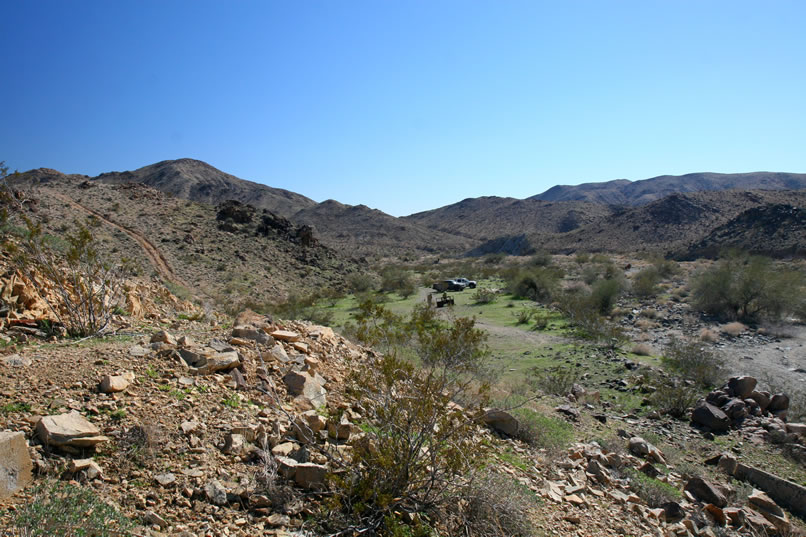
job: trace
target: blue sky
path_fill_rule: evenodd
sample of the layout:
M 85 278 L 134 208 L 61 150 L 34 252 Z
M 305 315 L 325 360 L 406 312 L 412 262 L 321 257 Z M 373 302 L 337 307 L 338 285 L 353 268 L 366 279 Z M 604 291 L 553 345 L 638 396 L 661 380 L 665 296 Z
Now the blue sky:
M 337 1 L 34 1 L 0 0 L 0 119 L 0 159 L 19 171 L 43 166 L 88 175 L 132 169 L 166 159 L 193 157 L 239 177 L 298 192 L 319 201 L 331 198 L 350 204 L 362 203 L 399 216 L 482 195 L 528 197 L 555 185 L 693 172 L 806 171 L 806 2 L 796 1 L 509 0 Z

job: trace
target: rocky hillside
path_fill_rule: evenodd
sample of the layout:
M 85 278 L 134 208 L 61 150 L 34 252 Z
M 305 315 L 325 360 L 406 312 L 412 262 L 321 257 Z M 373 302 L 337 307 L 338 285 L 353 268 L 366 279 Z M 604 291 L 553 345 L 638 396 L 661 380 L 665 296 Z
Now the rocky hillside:
M 614 205 L 642 205 L 657 200 L 674 193 L 732 190 L 797 190 L 806 188 L 806 174 L 761 172 L 730 174 L 708 173 L 695 173 L 679 176 L 665 175 L 633 182 L 623 179 L 597 183 L 586 183 L 573 186 L 563 185 L 554 187 L 532 198 L 547 201 L 586 201 Z
M 316 202 L 302 195 L 282 189 L 275 188 L 245 180 L 223 172 L 204 162 L 191 159 L 179 159 L 160 162 L 131 171 L 103 173 L 91 180 L 103 183 L 118 184 L 133 182 L 143 183 L 156 189 L 180 198 L 212 205 L 216 205 L 227 200 L 234 200 L 287 217 L 304 208 L 313 206 Z
M 529 237 L 531 243 L 555 252 L 594 251 L 626 252 L 651 251 L 670 254 L 686 251 L 719 229 L 721 235 L 729 234 L 733 245 L 742 246 L 752 251 L 785 252 L 792 244 L 776 241 L 782 247 L 765 250 L 765 245 L 776 236 L 788 236 L 796 222 L 782 228 L 776 227 L 777 219 L 770 219 L 766 227 L 755 227 L 746 223 L 747 218 L 736 220 L 741 214 L 753 208 L 765 212 L 771 207 L 780 204 L 788 204 L 798 207 L 806 207 L 806 193 L 782 191 L 727 191 L 675 194 L 639 207 L 621 209 L 582 228 L 563 235 L 533 235 Z M 704 246 L 700 246 L 698 251 L 705 252 Z M 802 230 L 793 235 L 794 241 Z M 708 244 L 716 244 L 710 238 Z
M 531 199 L 522 200 L 511 198 L 489 197 L 469 198 L 455 204 L 436 209 L 407 216 L 404 220 L 435 230 L 481 240 L 487 240 L 525 233 L 563 233 L 577 229 L 611 213 L 612 209 L 606 205 L 582 202 L 571 202 L 557 203 Z
M 216 207 L 177 198 L 140 183 L 113 184 L 88 180 L 81 176 L 67 176 L 51 170 L 39 170 L 16 177 L 13 184 L 27 193 L 30 215 L 45 223 L 50 234 L 59 236 L 69 229 L 72 221 L 92 221 L 93 231 L 106 253 L 114 259 L 126 258 L 134 261 L 141 275 L 152 276 L 171 285 L 175 292 L 204 301 L 231 305 L 246 300 L 257 303 L 282 301 L 291 292 L 314 289 L 342 287 L 349 274 L 367 268 L 356 259 L 322 245 L 309 228 L 293 224 L 282 216 L 238 202 L 224 203 Z
M 400 258 L 415 258 L 423 255 L 434 254 L 459 255 L 476 243 L 473 239 L 454 233 L 430 228 L 408 220 L 395 217 L 363 205 L 353 206 L 342 204 L 333 200 L 328 200 L 300 211 L 292 217 L 294 221 L 310 225 L 314 228 L 325 244 L 342 251 L 369 257 L 393 256 Z

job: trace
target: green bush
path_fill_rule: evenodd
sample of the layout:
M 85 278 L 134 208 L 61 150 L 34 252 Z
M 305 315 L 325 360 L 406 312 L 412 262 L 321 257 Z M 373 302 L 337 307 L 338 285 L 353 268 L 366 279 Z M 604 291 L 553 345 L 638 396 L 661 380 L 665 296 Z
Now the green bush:
M 664 366 L 669 370 L 683 378 L 690 380 L 704 387 L 710 387 L 719 383 L 724 375 L 724 359 L 714 351 L 708 349 L 701 343 L 672 338 L 665 348 L 661 360 Z
M 497 294 L 495 290 L 488 288 L 477 288 L 476 292 L 470 298 L 477 304 L 489 304 L 495 302 L 497 298 Z
M 577 368 L 569 367 L 553 367 L 549 369 L 539 369 L 535 368 L 530 371 L 530 376 L 533 380 L 534 385 L 543 392 L 550 395 L 564 396 L 571 392 L 573 385 L 579 381 L 579 373 Z
M 485 333 L 475 328 L 473 319 L 460 319 L 447 323 L 437 318 L 432 310 L 418 307 L 407 321 L 390 314 L 379 305 L 366 312 L 361 330 L 368 334 L 384 332 L 409 336 L 400 342 L 418 356 L 421 368 L 399 357 L 395 346 L 375 363 L 356 369 L 349 384 L 349 392 L 362 406 L 364 439 L 354 445 L 352 462 L 343 466 L 333 477 L 335 487 L 329 503 L 331 529 L 344 529 L 345 525 L 369 534 L 395 534 L 401 530 L 396 513 L 443 513 L 457 504 L 467 480 L 486 458 L 476 436 L 480 410 L 486 401 L 486 388 L 472 381 L 483 368 L 486 354 Z M 467 411 L 453 403 L 462 399 Z
M 520 298 L 528 299 L 540 302 L 549 302 L 559 289 L 559 280 L 561 276 L 556 270 L 543 267 L 538 267 L 531 269 L 518 271 L 507 283 L 507 290 L 514 296 Z
M 556 451 L 566 447 L 573 441 L 573 426 L 562 419 L 543 415 L 525 407 L 521 407 L 511 411 L 512 415 L 518 419 L 520 427 L 516 437 L 532 446 Z
M 673 486 L 646 475 L 632 468 L 627 468 L 623 470 L 630 480 L 630 489 L 647 503 L 648 506 L 654 508 L 659 507 L 668 502 L 679 502 L 682 498 L 682 492 Z
M 643 269 L 634 276 L 632 283 L 632 290 L 635 295 L 639 297 L 651 297 L 656 295 L 658 291 L 658 284 L 660 280 L 660 275 L 655 267 L 648 267 Z
M 701 392 L 695 385 L 691 385 L 678 379 L 671 380 L 673 381 L 664 380 L 659 382 L 656 390 L 650 397 L 651 404 L 660 411 L 677 419 L 683 419 L 688 417 L 688 410 L 693 407 L 701 396 Z
M 88 488 L 54 481 L 46 481 L 33 488 L 33 499 L 19 511 L 14 520 L 14 525 L 19 534 L 28 537 L 41 536 L 45 537 L 56 536 L 71 537 L 75 536 L 116 537 L 130 536 L 134 525 L 131 521 L 97 497 L 94 491 Z
M 412 295 L 416 290 L 416 286 L 413 275 L 409 271 L 397 266 L 387 266 L 381 272 L 381 281 L 380 290 L 388 293 L 393 292 L 405 298 Z
M 623 290 L 624 284 L 622 280 L 616 279 L 605 279 L 594 282 L 589 299 L 592 307 L 596 309 L 601 315 L 609 315 L 612 309 Z
M 706 313 L 714 315 L 726 320 L 740 320 L 748 322 L 779 319 L 785 314 L 794 312 L 804 299 L 803 275 L 794 271 L 776 268 L 769 258 L 736 252 L 732 252 L 723 257 L 711 267 L 694 277 L 692 285 L 692 299 L 695 307 Z

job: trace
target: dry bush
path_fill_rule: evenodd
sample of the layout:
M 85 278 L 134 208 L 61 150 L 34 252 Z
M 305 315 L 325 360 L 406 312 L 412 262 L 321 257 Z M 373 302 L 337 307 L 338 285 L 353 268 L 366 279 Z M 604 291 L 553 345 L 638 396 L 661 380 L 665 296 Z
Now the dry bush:
M 537 502 L 534 493 L 516 481 L 512 477 L 491 471 L 488 471 L 473 482 L 464 495 L 467 504 L 464 514 L 464 534 L 476 537 L 529 537 L 535 535 L 535 529 L 529 518 L 529 510 Z
M 685 382 L 678 379 L 675 379 L 670 382 L 660 382 L 658 387 L 651 397 L 651 402 L 658 410 L 675 418 L 680 419 L 684 418 L 688 416 L 688 410 L 694 406 L 701 395 L 698 389 L 694 386 L 690 386 Z
M 699 333 L 699 337 L 700 341 L 704 342 L 713 343 L 719 341 L 719 334 L 715 331 L 707 328 L 703 328 Z
M 646 319 L 640 319 L 634 322 L 634 326 L 641 330 L 645 330 L 657 327 L 657 323 L 655 323 Z
M 747 329 L 747 326 L 742 323 L 738 322 L 732 322 L 721 326 L 721 331 L 733 337 L 737 337 L 738 336 Z
M 650 356 L 652 353 L 652 348 L 648 345 L 644 343 L 636 344 L 632 349 L 631 353 L 641 356 Z
M 759 334 L 764 334 L 781 339 L 787 339 L 795 337 L 796 332 L 794 326 L 781 322 L 777 323 L 771 322 L 769 323 L 764 323 L 761 328 L 758 329 Z
M 656 319 L 659 317 L 659 313 L 656 309 L 652 308 L 648 308 L 640 311 L 639 316 L 648 319 Z

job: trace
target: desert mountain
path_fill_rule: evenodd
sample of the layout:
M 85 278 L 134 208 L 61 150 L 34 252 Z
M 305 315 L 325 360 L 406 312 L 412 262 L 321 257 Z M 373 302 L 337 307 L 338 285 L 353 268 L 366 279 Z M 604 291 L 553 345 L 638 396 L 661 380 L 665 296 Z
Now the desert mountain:
M 806 188 L 806 174 L 765 172 L 731 174 L 709 173 L 693 173 L 680 176 L 666 175 L 632 182 L 624 179 L 598 183 L 586 183 L 574 186 L 566 185 L 559 185 L 531 198 L 547 201 L 585 201 L 615 205 L 642 205 L 662 198 L 673 193 L 727 190 L 797 190 Z
M 287 218 L 302 209 L 314 205 L 315 201 L 296 193 L 248 181 L 223 172 L 204 162 L 191 159 L 179 159 L 159 162 L 133 171 L 103 173 L 92 180 L 100 182 L 115 184 L 135 182 L 142 183 L 177 197 L 207 204 L 216 205 L 227 200 L 234 200 L 251 205 L 259 209 L 265 209 Z
M 785 231 L 769 224 L 765 230 L 755 229 L 748 219 L 756 211 L 766 212 L 768 208 L 778 205 L 790 205 L 796 207 L 806 207 L 806 192 L 771 191 L 744 191 L 698 192 L 670 195 L 648 204 L 637 207 L 625 208 L 575 231 L 565 234 L 543 235 L 533 234 L 529 236 L 532 247 L 538 246 L 554 252 L 592 251 L 633 252 L 642 250 L 668 254 L 680 255 L 719 229 L 722 236 L 731 235 L 733 245 L 760 252 L 765 251 L 765 246 L 773 235 L 791 234 L 793 230 Z M 718 253 L 719 246 L 712 237 L 707 243 L 712 246 L 712 253 Z M 774 249 L 782 253 L 789 247 L 782 246 Z M 750 241 L 747 233 L 752 231 L 755 239 Z M 727 231 L 740 223 L 733 233 Z M 790 226 L 798 224 L 793 221 Z M 797 235 L 792 235 L 794 241 Z
M 431 229 L 414 222 L 392 216 L 364 205 L 350 206 L 332 200 L 328 200 L 302 210 L 291 217 L 295 222 L 310 225 L 325 244 L 342 251 L 364 256 L 377 256 L 390 255 L 398 257 L 441 253 L 459 255 L 478 242 L 459 234 Z
M 488 240 L 528 232 L 551 233 L 564 233 L 581 227 L 611 213 L 612 209 L 605 205 L 578 201 L 556 203 L 533 199 L 492 197 L 469 198 L 457 203 L 440 208 L 407 216 L 404 220 L 435 230 L 481 240 Z

